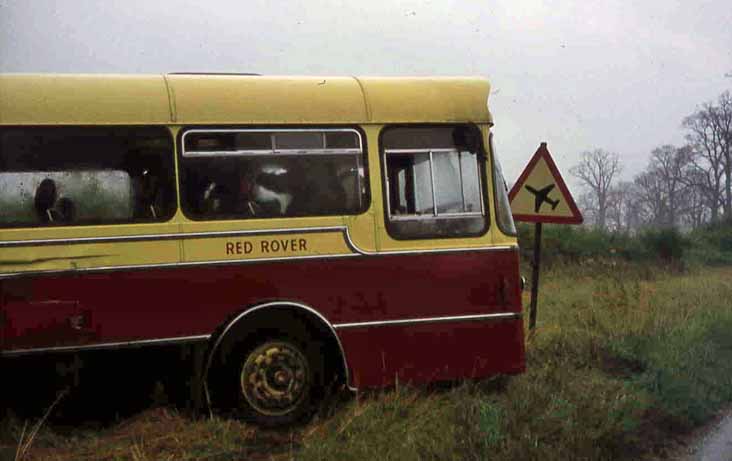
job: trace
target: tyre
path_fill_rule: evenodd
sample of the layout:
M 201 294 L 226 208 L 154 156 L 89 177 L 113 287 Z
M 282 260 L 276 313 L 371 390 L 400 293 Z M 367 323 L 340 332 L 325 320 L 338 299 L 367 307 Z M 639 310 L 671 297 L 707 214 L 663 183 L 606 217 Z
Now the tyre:
M 311 415 L 314 409 L 314 398 L 323 374 L 323 361 L 316 347 L 306 348 L 306 343 L 290 338 L 265 339 L 250 347 L 235 347 L 230 357 L 227 366 L 228 371 L 225 376 L 228 392 L 237 394 L 234 400 L 236 413 L 246 419 L 267 427 L 287 425 L 300 421 Z

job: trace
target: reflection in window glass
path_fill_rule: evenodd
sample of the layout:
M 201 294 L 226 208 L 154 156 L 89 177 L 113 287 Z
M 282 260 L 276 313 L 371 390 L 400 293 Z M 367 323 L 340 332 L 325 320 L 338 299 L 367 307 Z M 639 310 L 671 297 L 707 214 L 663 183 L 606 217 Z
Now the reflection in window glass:
M 163 221 L 169 219 L 175 211 L 175 201 L 172 139 L 167 129 L 135 127 L 22 127 L 24 128 L 0 128 L 0 226 L 76 225 Z
M 434 207 L 429 154 L 395 154 L 387 156 L 390 184 L 393 189 L 394 193 L 390 194 L 392 215 L 412 215 L 433 214 Z
M 476 155 L 468 152 L 447 152 L 433 154 L 433 160 L 434 164 L 438 215 L 443 214 L 481 212 L 480 199 L 480 184 L 478 179 L 477 162 Z
M 515 235 L 517 233 L 510 206 L 510 202 L 508 196 L 508 188 L 494 147 L 492 133 L 490 140 L 494 166 L 494 187 L 496 194 L 496 217 L 499 228 L 505 233 L 509 235 Z
M 437 214 L 460 213 L 463 209 L 463 201 L 458 152 L 433 153 L 433 159 L 435 186 L 435 191 L 437 203 Z
M 185 146 L 195 147 L 188 139 L 234 136 L 237 140 L 236 151 L 212 155 L 205 151 L 196 150 L 183 152 L 181 187 L 184 210 L 194 219 L 202 220 L 334 215 L 360 213 L 366 205 L 366 182 L 364 177 L 363 154 L 359 149 L 354 152 L 325 148 L 326 140 L 331 134 L 344 133 L 341 142 L 359 136 L 354 130 L 332 131 L 294 131 L 260 130 L 255 132 L 228 130 L 224 133 L 189 132 L 184 135 Z M 255 139 L 272 139 L 276 149 L 240 149 L 242 142 L 251 136 Z M 287 149 L 282 154 L 278 149 Z M 351 146 L 361 145 L 351 142 Z
M 482 194 L 478 168 L 478 163 L 477 154 L 466 152 L 461 152 L 460 156 L 463 190 L 465 202 L 465 211 L 470 212 L 482 212 L 481 201 Z
M 266 133 L 237 133 L 233 135 L 235 140 L 234 150 L 269 150 L 272 146 L 272 141 L 270 136 Z
M 386 170 L 389 220 L 388 224 L 389 232 L 397 238 L 424 238 L 434 236 L 454 236 L 478 234 L 485 229 L 486 220 L 483 212 L 482 189 L 479 172 L 479 144 L 471 140 L 478 139 L 471 128 L 460 126 L 456 127 L 410 128 L 396 128 L 388 130 L 383 136 L 384 162 Z
M 338 132 L 326 132 L 326 148 L 331 149 L 341 148 L 344 149 L 360 149 L 359 137 L 358 137 L 357 133 L 348 131 L 340 131 Z
M 324 137 L 322 132 L 285 132 L 283 133 L 278 133 L 274 136 L 275 142 L 275 149 L 324 149 Z

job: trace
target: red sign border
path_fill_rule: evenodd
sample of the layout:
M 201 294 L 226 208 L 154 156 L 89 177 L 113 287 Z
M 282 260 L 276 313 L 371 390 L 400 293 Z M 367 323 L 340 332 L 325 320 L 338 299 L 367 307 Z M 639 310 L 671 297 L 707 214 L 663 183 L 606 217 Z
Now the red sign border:
M 534 215 L 513 214 L 514 220 L 525 222 L 569 224 L 581 224 L 583 221 L 583 217 L 577 206 L 548 150 L 546 142 L 542 142 L 537 150 L 509 192 L 509 204 L 513 199 L 523 186 L 529 175 L 533 170 L 539 159 L 543 157 L 551 173 L 573 216 L 569 217 L 561 217 Z

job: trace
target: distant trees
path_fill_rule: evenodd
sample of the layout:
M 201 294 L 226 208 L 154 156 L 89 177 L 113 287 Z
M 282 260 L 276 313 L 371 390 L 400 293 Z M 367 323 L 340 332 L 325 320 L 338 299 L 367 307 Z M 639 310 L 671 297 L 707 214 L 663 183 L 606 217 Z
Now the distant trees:
M 653 167 L 650 161 L 649 166 L 634 178 L 637 185 L 639 193 L 638 198 L 644 211 L 643 216 L 642 226 L 661 227 L 666 220 L 665 217 L 668 213 L 668 207 L 667 198 L 664 193 L 664 185 L 658 169 Z
M 601 149 L 583 152 L 579 163 L 570 169 L 571 174 L 581 180 L 586 193 L 584 202 L 592 209 L 596 217 L 597 226 L 601 229 L 606 229 L 606 224 L 612 183 L 621 170 L 618 155 Z
M 677 227 L 679 216 L 687 211 L 686 195 L 688 187 L 687 176 L 691 162 L 690 157 L 691 150 L 687 147 L 678 148 L 671 145 L 663 145 L 652 151 L 648 169 L 654 172 L 657 177 L 659 191 L 661 195 L 662 207 L 662 213 L 656 223 L 658 227 Z
M 639 192 L 638 186 L 633 181 L 620 181 L 615 185 L 613 185 L 610 191 L 609 198 L 607 225 L 607 229 L 619 232 L 628 233 L 639 227 L 643 218 L 643 210 L 641 206 L 641 202 L 637 199 Z
M 708 222 L 715 222 L 723 219 L 732 221 L 732 94 L 727 91 L 720 95 L 716 101 L 703 104 L 697 111 L 683 119 L 682 126 L 686 133 L 686 145 L 679 147 L 666 144 L 652 150 L 647 168 L 636 175 L 632 181 L 617 181 L 621 168 L 617 155 L 600 149 L 583 152 L 579 163 L 570 169 L 571 174 L 580 180 L 584 190 L 578 201 L 585 213 L 587 222 L 601 229 L 625 232 L 633 232 L 644 227 L 673 227 L 696 228 Z

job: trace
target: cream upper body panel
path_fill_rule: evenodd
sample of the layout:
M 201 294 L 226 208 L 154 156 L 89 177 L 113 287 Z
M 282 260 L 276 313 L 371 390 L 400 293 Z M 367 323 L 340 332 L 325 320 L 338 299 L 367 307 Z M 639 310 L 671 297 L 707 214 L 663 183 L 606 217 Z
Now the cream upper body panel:
M 356 123 L 366 120 L 365 104 L 358 85 L 354 79 L 341 77 L 326 77 L 318 79 L 306 77 L 217 76 L 204 78 L 198 75 L 168 75 L 168 81 L 174 97 L 176 122 L 182 124 L 303 124 L 326 123 Z
M 177 74 L 158 75 L 48 74 L 0 74 L 0 125 L 73 125 L 224 124 L 279 124 L 432 123 L 455 122 L 492 123 L 486 102 L 491 88 L 485 79 L 472 77 L 311 77 Z
M 164 78 L 160 75 L 117 75 L 47 74 L 0 74 L 0 125 L 136 125 L 165 124 L 170 122 L 170 106 Z
M 370 110 L 370 121 L 377 123 L 439 123 L 450 122 L 493 123 L 487 102 L 490 91 L 490 86 L 487 80 L 481 78 L 467 77 L 422 77 L 410 78 L 388 77 L 359 78 Z

